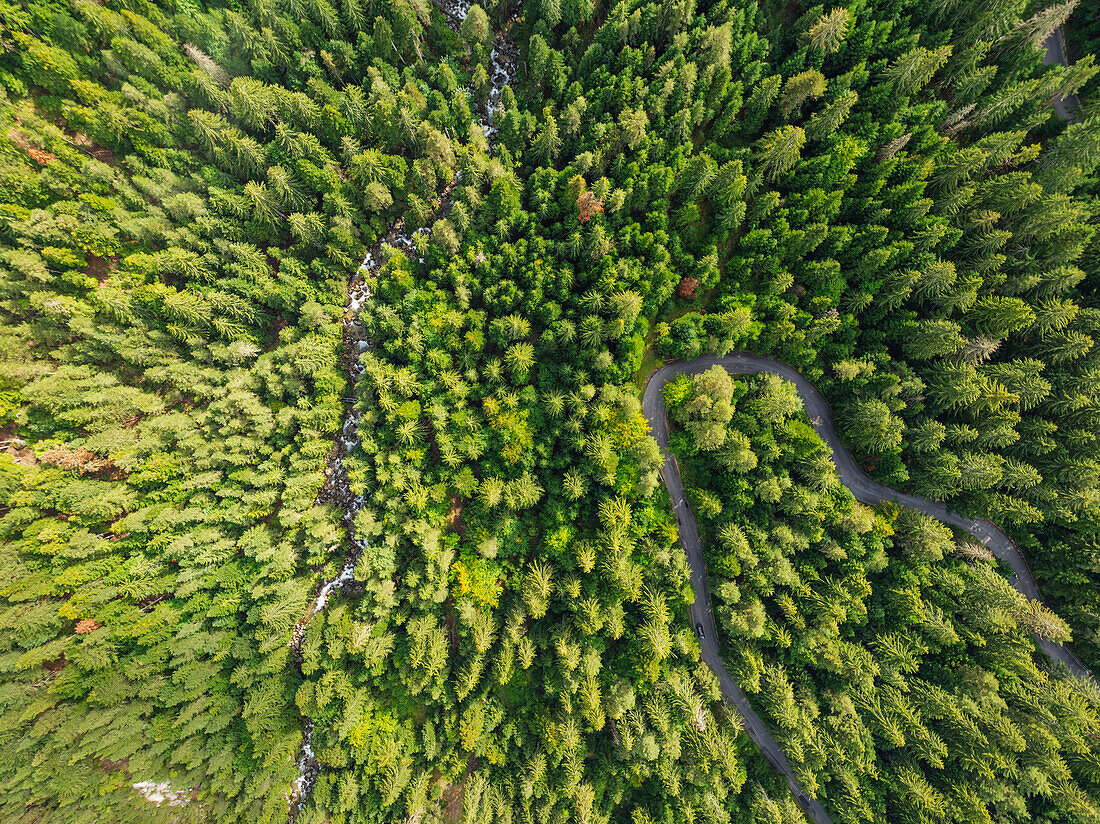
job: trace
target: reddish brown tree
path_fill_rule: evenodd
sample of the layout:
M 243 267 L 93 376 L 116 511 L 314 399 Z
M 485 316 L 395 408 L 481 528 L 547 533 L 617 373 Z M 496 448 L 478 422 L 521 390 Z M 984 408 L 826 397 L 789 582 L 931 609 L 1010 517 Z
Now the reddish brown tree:
M 83 619 L 76 624 L 75 631 L 78 634 L 88 634 L 96 630 L 102 625 L 94 619 Z
M 578 217 L 581 222 L 586 222 L 596 214 L 604 212 L 604 202 L 599 198 L 590 190 L 584 190 L 577 199 L 578 213 Z
M 677 293 L 678 297 L 688 299 L 693 297 L 699 283 L 696 278 L 689 276 L 684 276 L 677 287 Z

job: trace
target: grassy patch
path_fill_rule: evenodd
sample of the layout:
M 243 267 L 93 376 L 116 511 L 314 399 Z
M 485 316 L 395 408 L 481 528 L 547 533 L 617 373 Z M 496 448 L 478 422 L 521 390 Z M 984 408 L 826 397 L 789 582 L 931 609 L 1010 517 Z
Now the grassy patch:
M 637 389 L 637 393 L 639 397 L 643 394 L 647 378 L 653 371 L 661 366 L 664 361 L 656 354 L 655 345 L 656 334 L 652 324 L 646 336 L 646 348 L 645 355 L 640 366 L 633 376 L 633 382 Z

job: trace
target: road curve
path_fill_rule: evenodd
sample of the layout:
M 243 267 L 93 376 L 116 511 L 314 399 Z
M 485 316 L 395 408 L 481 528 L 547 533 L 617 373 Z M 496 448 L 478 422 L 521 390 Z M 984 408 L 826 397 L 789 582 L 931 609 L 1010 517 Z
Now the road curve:
M 991 521 L 966 517 L 948 509 L 942 502 L 898 491 L 875 482 L 862 472 L 837 435 L 833 411 L 818 389 L 790 365 L 762 356 L 742 352 L 723 356 L 703 356 L 688 362 L 672 362 L 656 370 L 649 376 L 643 395 L 643 411 L 665 459 L 660 473 L 669 493 L 678 525 L 679 537 L 689 563 L 696 600 L 690 609 L 692 625 L 702 625 L 701 658 L 718 676 L 723 696 L 743 715 L 745 731 L 776 770 L 783 775 L 805 814 L 817 824 L 831 824 L 831 819 L 822 804 L 804 793 L 781 749 L 724 666 L 719 651 L 702 550 L 694 517 L 686 501 L 678 464 L 669 447 L 666 408 L 662 390 L 667 382 L 681 375 L 697 375 L 717 364 L 732 374 L 773 373 L 795 384 L 814 429 L 828 446 L 840 480 L 861 503 L 875 505 L 890 501 L 915 509 L 973 535 L 1013 569 L 1012 586 L 1029 599 L 1039 600 L 1039 591 L 1022 555 L 1010 538 Z M 1074 675 L 1091 678 L 1091 673 L 1069 648 L 1036 636 L 1037 645 L 1051 660 L 1064 664 Z

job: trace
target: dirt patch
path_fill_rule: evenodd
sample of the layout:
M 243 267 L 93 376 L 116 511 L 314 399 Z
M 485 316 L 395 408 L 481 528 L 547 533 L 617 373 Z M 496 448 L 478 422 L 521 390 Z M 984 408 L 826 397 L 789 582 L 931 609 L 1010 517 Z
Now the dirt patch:
M 448 782 L 442 791 L 440 797 L 440 801 L 444 808 L 444 819 L 451 824 L 457 824 L 462 818 L 465 789 L 466 782 L 471 772 L 477 768 L 480 759 L 470 756 L 462 777 L 458 782 Z M 437 782 L 441 778 L 437 770 L 433 775 L 433 780 Z
M 7 133 L 7 137 L 28 154 L 33 159 L 42 166 L 57 160 L 56 155 L 37 148 L 32 145 L 26 135 L 12 127 Z
M 28 448 L 19 449 L 9 448 L 3 451 L 12 456 L 14 462 L 23 466 L 32 467 L 36 466 L 38 462 L 36 457 L 34 451 Z
M 109 258 L 92 255 L 88 255 L 88 263 L 87 274 L 95 279 L 100 287 L 104 286 L 112 274 L 118 271 L 119 261 L 119 256 L 113 256 Z
M 103 163 L 113 166 L 118 166 L 118 159 L 111 150 L 97 144 L 85 134 L 80 132 L 75 132 L 68 135 L 72 143 L 80 150 Z
M 61 672 L 70 662 L 63 654 L 62 656 L 56 659 L 45 661 L 42 665 L 44 669 L 54 674 Z
M 38 460 L 33 450 L 29 448 L 25 440 L 14 435 L 10 432 L 0 433 L 0 452 L 10 455 L 15 463 L 32 468 L 38 464 Z
M 146 597 L 136 604 L 143 613 L 149 613 L 155 605 L 173 596 L 174 593 L 167 592 Z
M 456 617 L 453 610 L 453 604 L 452 599 L 448 596 L 446 607 L 446 611 L 445 622 L 448 628 L 450 643 L 452 652 L 457 651 L 458 647 L 458 640 L 456 624 Z
M 457 497 L 453 495 L 449 499 L 449 509 L 446 518 L 448 524 L 460 537 L 464 537 L 464 525 L 462 516 L 463 508 L 463 502 Z
M 465 782 L 457 784 L 449 784 L 444 790 L 441 796 L 441 801 L 445 808 L 444 816 L 445 820 L 451 824 L 457 824 L 460 820 L 461 822 L 464 798 Z

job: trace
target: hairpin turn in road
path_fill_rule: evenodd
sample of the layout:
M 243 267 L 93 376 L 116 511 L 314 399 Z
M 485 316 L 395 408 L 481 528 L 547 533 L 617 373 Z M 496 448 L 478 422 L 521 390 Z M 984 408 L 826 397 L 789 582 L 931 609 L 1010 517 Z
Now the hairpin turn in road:
M 669 447 L 666 408 L 662 390 L 667 382 L 681 375 L 697 375 L 717 364 L 735 375 L 765 372 L 775 374 L 794 383 L 816 432 L 829 447 L 839 478 L 859 502 L 874 505 L 890 501 L 915 509 L 974 536 L 1013 569 L 1012 587 L 1030 599 L 1040 600 L 1039 590 L 1023 556 L 1012 540 L 992 521 L 967 517 L 948 509 L 942 502 L 898 491 L 872 481 L 859 467 L 840 441 L 836 431 L 832 409 L 817 388 L 791 366 L 766 357 L 743 352 L 723 356 L 704 356 L 688 362 L 668 363 L 650 375 L 643 394 L 643 411 L 665 459 L 660 473 L 670 495 L 682 545 L 691 569 L 691 582 L 697 598 L 690 610 L 691 621 L 698 629 L 702 659 L 717 674 L 724 698 L 736 707 L 743 718 L 745 731 L 776 770 L 781 773 L 805 814 L 817 824 L 832 824 L 821 802 L 807 797 L 773 736 L 725 668 L 719 652 L 702 550 L 694 517 L 686 502 L 678 464 Z M 1091 673 L 1074 653 L 1066 647 L 1037 636 L 1038 647 L 1054 661 L 1062 663 L 1076 676 L 1092 678 Z

